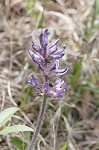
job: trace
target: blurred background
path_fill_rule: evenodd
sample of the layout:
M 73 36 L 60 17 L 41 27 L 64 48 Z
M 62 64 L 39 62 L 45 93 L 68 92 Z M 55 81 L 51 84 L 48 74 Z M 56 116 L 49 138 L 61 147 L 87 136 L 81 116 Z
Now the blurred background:
M 0 111 L 12 106 L 17 106 L 22 109 L 23 114 L 19 113 L 19 117 L 16 119 L 12 119 L 12 122 L 9 124 L 19 124 L 21 121 L 21 124 L 25 124 L 33 128 L 35 127 L 36 122 L 38 114 L 42 100 L 36 88 L 31 88 L 27 83 L 28 80 L 31 74 L 36 74 L 40 78 L 42 78 L 37 67 L 31 60 L 29 56 L 27 51 L 28 47 L 31 47 L 32 40 L 38 45 L 38 38 L 39 34 L 47 28 L 49 28 L 49 40 L 50 42 L 61 36 L 62 36 L 61 45 L 62 47 L 65 43 L 67 46 L 66 51 L 65 49 L 66 54 L 62 60 L 61 58 L 61 68 L 70 67 L 69 72 L 63 77 L 66 82 L 69 82 L 68 91 L 64 96 L 61 101 L 54 100 L 48 101 L 47 108 L 45 115 L 44 120 L 37 145 L 37 150 L 99 150 L 99 0 L 0 0 Z M 15 149 L 24 150 L 27 142 L 31 136 L 31 133 L 14 133 L 4 136 L 0 136 L 0 150 L 13 150 Z M 66 148 L 66 144 L 68 144 L 68 140 L 70 142 L 68 148 Z

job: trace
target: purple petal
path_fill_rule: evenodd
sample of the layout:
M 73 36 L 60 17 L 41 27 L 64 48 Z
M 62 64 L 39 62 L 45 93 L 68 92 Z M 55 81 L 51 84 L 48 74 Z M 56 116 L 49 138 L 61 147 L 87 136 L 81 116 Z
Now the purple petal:
M 57 92 L 56 97 L 58 98 L 62 98 L 65 91 L 66 93 L 67 90 L 65 85 L 62 89 L 61 87 L 61 90 Z M 66 85 L 67 85 L 67 84 L 66 83 Z
M 56 92 L 52 90 L 49 91 L 49 92 L 51 96 L 55 97 L 56 98 L 62 98 L 64 92 Z
M 54 63 L 55 64 L 52 64 L 49 70 L 52 71 L 58 69 L 59 65 L 59 60 L 55 60 Z
M 63 85 L 61 84 L 64 84 L 64 80 L 59 79 L 59 80 L 56 81 L 54 85 L 54 86 L 56 90 L 61 89 L 59 88 Z
M 56 45 L 51 48 L 50 49 L 50 53 L 52 54 L 57 51 L 57 46 Z
M 63 57 L 65 54 L 66 53 L 62 53 L 58 55 L 51 54 L 52 57 L 56 59 Z
M 35 43 L 33 41 L 32 43 L 32 47 L 35 51 L 39 52 L 41 49 L 33 44 Z
M 40 88 L 40 84 L 38 79 L 34 76 L 32 75 L 30 79 L 29 81 L 28 79 L 28 83 L 30 83 L 30 84 L 39 88 Z
M 57 92 L 56 97 L 58 98 L 62 98 L 63 97 L 63 93 L 64 93 L 62 90 L 61 92 Z
M 43 87 L 43 91 L 44 90 L 48 91 L 49 89 L 49 83 L 47 82 L 43 85 L 42 89 Z
M 48 44 L 48 29 L 46 29 L 44 33 L 44 43 L 47 44 Z
M 67 91 L 67 88 L 66 88 L 68 84 L 69 83 L 67 83 L 63 85 L 61 89 L 62 90 L 65 92 Z
M 50 67 L 50 71 L 56 70 L 56 64 L 54 64 Z
M 40 44 L 43 49 L 44 42 L 43 37 L 43 33 L 41 33 L 39 37 Z
M 70 68 L 67 68 L 63 69 L 57 69 L 55 72 L 57 76 L 63 75 L 67 73 L 69 69 Z
M 40 57 L 33 53 L 31 49 L 29 47 L 28 51 L 30 55 L 31 56 L 33 61 L 38 64 L 40 63 Z
M 63 93 L 62 92 L 58 92 L 56 95 L 57 98 L 62 98 L 63 97 Z
M 60 60 L 56 59 L 56 69 L 60 68 L 59 67 L 59 61 Z
M 58 98 L 62 98 L 65 91 L 66 93 L 67 89 L 66 88 L 68 84 L 67 83 L 65 84 L 61 87 L 61 85 L 62 85 L 64 81 L 60 79 L 56 81 L 56 84 L 61 84 L 57 86 L 60 86 L 56 88 L 54 87 L 56 89 L 51 88 L 49 91 L 50 95 L 52 95 L 54 97 Z
M 49 48 L 52 48 L 54 46 L 60 41 L 61 37 L 57 39 L 57 40 L 50 44 Z
M 54 52 L 54 55 L 58 55 L 63 52 L 66 47 L 65 45 L 63 48 L 58 48 L 57 51 Z
M 44 66 L 43 68 L 42 64 L 40 64 L 38 65 L 41 71 L 44 71 Z

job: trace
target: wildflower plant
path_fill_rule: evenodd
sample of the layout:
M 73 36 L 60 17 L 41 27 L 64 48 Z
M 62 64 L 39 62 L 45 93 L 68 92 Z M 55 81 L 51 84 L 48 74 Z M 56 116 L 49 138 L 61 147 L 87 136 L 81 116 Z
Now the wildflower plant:
M 31 141 L 29 145 L 28 150 L 34 150 L 36 143 L 36 141 L 38 134 L 39 133 L 42 121 L 45 110 L 46 105 L 46 101 L 48 97 L 52 97 L 57 99 L 61 99 L 63 96 L 64 92 L 68 91 L 67 90 L 67 86 L 68 84 L 64 82 L 65 81 L 61 79 L 62 76 L 68 72 L 68 68 L 60 69 L 59 63 L 59 59 L 63 57 L 65 54 L 64 49 L 65 51 L 66 46 L 65 44 L 62 48 L 58 47 L 58 44 L 61 39 L 62 38 L 59 38 L 52 43 L 49 43 L 48 40 L 48 29 L 47 29 L 42 33 L 40 34 L 39 39 L 40 46 L 36 46 L 33 41 L 32 43 L 32 47 L 34 51 L 34 52 L 29 48 L 28 47 L 28 51 L 33 61 L 33 62 L 37 64 L 40 71 L 43 76 L 43 83 L 40 82 L 38 78 L 33 75 L 31 77 L 28 82 L 30 85 L 34 86 L 40 90 L 43 94 L 43 100 L 39 115 L 37 123 L 35 132 L 34 133 Z

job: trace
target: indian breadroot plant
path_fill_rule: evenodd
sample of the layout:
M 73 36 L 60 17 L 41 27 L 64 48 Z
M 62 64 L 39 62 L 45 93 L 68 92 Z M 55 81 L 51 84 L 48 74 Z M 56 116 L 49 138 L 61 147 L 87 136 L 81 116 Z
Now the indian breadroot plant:
M 11 121 L 11 118 L 15 116 L 13 116 L 15 112 L 16 113 L 19 109 L 18 107 L 9 107 L 11 108 L 4 109 L 0 114 L 0 135 L 4 135 L 15 132 L 29 131 L 33 131 L 33 129 L 25 125 L 20 125 L 20 124 L 7 127 L 2 127 L 5 126 L 8 121 Z
M 28 48 L 28 51 L 33 61 L 33 62 L 37 64 L 40 71 L 43 77 L 43 83 L 39 81 L 39 79 L 33 75 L 31 77 L 28 82 L 31 85 L 36 87 L 42 94 L 43 92 L 43 100 L 41 108 L 39 114 L 35 131 L 32 137 L 31 141 L 28 146 L 28 150 L 33 150 L 35 149 L 38 133 L 39 133 L 43 118 L 46 106 L 46 102 L 48 97 L 52 97 L 56 99 L 61 99 L 63 96 L 64 92 L 68 91 L 67 90 L 67 87 L 68 83 L 65 83 L 64 80 L 61 79 L 62 76 L 68 72 L 68 68 L 60 69 L 59 64 L 59 59 L 63 57 L 65 54 L 64 49 L 65 51 L 66 46 L 65 44 L 62 48 L 58 47 L 58 44 L 61 39 L 62 38 L 59 38 L 52 43 L 49 43 L 48 40 L 48 29 L 47 29 L 44 31 L 45 32 L 40 34 L 39 39 L 40 46 L 36 46 L 33 41 L 32 43 L 32 47 L 34 51 L 34 52 L 30 49 L 32 48 Z

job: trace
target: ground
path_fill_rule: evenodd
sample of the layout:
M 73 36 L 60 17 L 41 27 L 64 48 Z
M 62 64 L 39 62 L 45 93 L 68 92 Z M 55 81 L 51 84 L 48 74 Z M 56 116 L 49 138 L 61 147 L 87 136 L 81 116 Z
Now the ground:
M 68 150 L 99 150 L 99 1 L 97 0 L 42 0 L 44 1 L 36 0 L 35 1 L 29 0 L 1 0 L 0 5 L 0 111 L 13 106 L 17 106 L 20 108 L 20 112 L 17 112 L 15 116 L 5 125 L 7 126 L 14 124 L 24 124 L 34 129 L 42 100 L 42 96 L 40 95 L 38 91 L 35 87 L 31 88 L 27 81 L 32 73 L 36 74 L 40 79 L 41 77 L 38 67 L 32 62 L 27 50 L 31 46 L 32 40 L 38 44 L 38 38 L 39 34 L 47 28 L 49 29 L 49 41 L 53 41 L 57 38 L 62 37 L 60 44 L 62 47 L 65 43 L 67 46 L 65 55 L 61 61 L 61 67 L 69 67 L 70 69 L 67 74 L 63 77 L 65 81 L 69 83 L 67 92 L 61 100 L 48 100 L 47 107 L 37 146 L 37 150 L 66 150 L 61 148 L 67 141 L 71 141 L 68 147 Z M 24 133 L 13 133 L 0 136 L 0 150 L 11 150 L 17 149 L 13 143 L 11 142 L 14 137 L 19 137 L 23 142 L 26 138 L 26 144 L 29 139 L 31 133 L 26 132 Z M 24 148 L 19 149 L 24 150 Z

